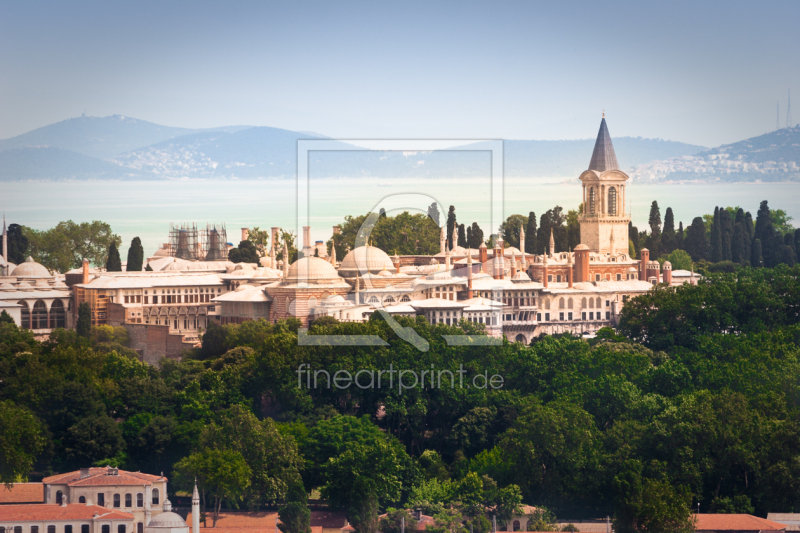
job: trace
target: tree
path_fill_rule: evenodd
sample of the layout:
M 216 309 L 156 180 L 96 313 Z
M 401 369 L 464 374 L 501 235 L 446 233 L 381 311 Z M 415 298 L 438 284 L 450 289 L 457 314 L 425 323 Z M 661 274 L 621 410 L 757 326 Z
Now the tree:
M 569 210 L 566 217 L 567 235 L 567 246 L 569 250 L 573 250 L 579 244 L 581 244 L 580 225 L 578 218 L 579 212 L 578 210 Z
M 535 212 L 531 211 L 529 214 L 528 219 L 527 226 L 525 230 L 526 236 L 526 248 L 524 252 L 529 254 L 533 254 L 536 247 L 537 225 Z
M 745 225 L 745 214 L 742 208 L 738 208 L 733 225 L 733 231 L 731 239 L 731 260 L 736 263 L 746 266 L 750 264 L 750 239 L 749 234 Z
M 678 249 L 674 251 L 665 257 L 670 262 L 673 270 L 690 270 L 692 267 L 692 258 L 687 252 L 683 250 Z
M 119 424 L 105 414 L 102 414 L 80 419 L 77 423 L 68 429 L 64 441 L 64 448 L 66 457 L 73 466 L 91 464 L 102 459 L 115 457 L 124 452 L 125 444 Z
M 635 252 L 631 257 L 635 257 L 638 253 L 640 248 L 639 241 L 639 233 L 638 228 L 632 225 L 632 222 L 629 222 L 629 229 L 628 231 L 629 235 L 629 239 L 633 245 Z
M 446 243 L 447 249 L 452 250 L 455 244 L 453 241 L 453 234 L 457 224 L 455 212 L 455 208 L 452 204 L 449 208 L 447 219 L 446 233 Z
M 215 449 L 203 449 L 202 451 L 191 454 L 175 464 L 174 470 L 181 486 L 187 489 L 195 478 L 202 490 L 208 492 L 213 499 L 213 527 L 215 527 L 223 500 L 231 506 L 236 507 L 250 484 L 251 472 L 241 453 L 236 451 Z
M 715 207 L 712 226 L 711 227 L 711 253 L 710 257 L 712 262 L 717 262 L 722 261 L 722 241 L 721 232 L 720 211 L 719 207 Z
M 88 259 L 94 266 L 106 265 L 108 258 L 108 252 L 113 242 L 118 249 L 121 244 L 121 238 L 113 233 L 109 224 L 98 221 L 86 222 L 78 224 L 70 220 L 65 222 L 61 222 L 49 230 L 40 231 L 25 227 L 23 231 L 28 240 L 30 255 L 48 269 L 62 272 L 81 267 L 84 258 Z
M 651 235 L 656 238 L 660 237 L 661 232 L 661 228 L 662 220 L 661 222 L 660 210 L 657 201 L 653 201 L 651 205 L 650 213 L 648 222 L 651 229 Z
M 115 242 L 112 242 L 109 248 L 106 262 L 105 267 L 107 272 L 118 272 L 122 271 L 121 259 Z
M 478 249 L 484 241 L 484 235 L 482 230 L 476 222 L 473 222 L 471 226 L 468 231 L 468 247 L 472 249 Z
M 79 305 L 78 319 L 76 326 L 77 333 L 79 337 L 89 338 L 91 331 L 91 308 L 89 303 L 84 302 Z
M 259 263 L 259 256 L 255 246 L 250 240 L 244 240 L 239 243 L 238 248 L 232 249 L 228 252 L 228 260 L 234 263 Z
M 675 235 L 674 245 L 674 249 L 684 249 L 684 244 L 685 234 L 682 222 L 683 221 L 679 222 L 679 227 Z
M 694 521 L 691 511 L 691 494 L 686 488 L 681 486 L 674 488 L 670 482 L 643 478 L 641 464 L 636 460 L 630 460 L 625 463 L 625 470 L 614 478 L 614 483 L 617 493 L 617 501 L 614 519 L 614 530 L 620 533 L 656 533 L 661 532 L 690 533 L 694 532 Z
M 358 533 L 377 533 L 378 529 L 377 517 L 380 504 L 400 500 L 402 485 L 402 461 L 400 451 L 381 438 L 368 444 L 352 444 L 340 455 L 329 460 L 324 468 L 326 482 L 321 491 L 322 497 L 328 500 L 332 505 L 345 509 L 348 520 Z
M 11 223 L 7 229 L 7 238 L 8 256 L 7 261 L 17 265 L 25 261 L 26 255 L 28 251 L 29 243 L 27 237 L 25 236 L 23 227 L 17 224 Z
M 278 526 L 283 533 L 310 533 L 310 510 L 308 506 L 307 494 L 302 484 L 299 480 L 291 484 L 286 496 L 284 505 L 279 508 L 278 514 L 281 522 Z
M 128 252 L 127 258 L 126 271 L 142 271 L 142 269 L 144 258 L 144 251 L 139 237 L 137 236 L 132 239 Z
M 247 240 L 253 244 L 259 257 L 264 257 L 268 255 L 269 251 L 270 232 L 267 230 L 261 230 L 260 227 L 254 227 L 248 230 L 248 235 Z
M 506 244 L 513 247 L 519 248 L 520 243 L 519 239 L 520 235 L 520 229 L 525 227 L 528 223 L 527 217 L 519 214 L 510 215 L 499 227 L 499 232 Z
M 405 531 L 417 531 L 417 522 L 412 514 L 405 509 L 397 509 L 391 508 L 387 510 L 386 516 L 381 518 L 379 522 L 379 529 L 380 533 L 403 533 L 403 524 L 405 527 Z
M 440 227 L 440 215 L 438 205 L 435 201 L 428 208 L 427 215 L 433 222 L 436 227 Z
M 687 229 L 687 233 L 684 244 L 687 252 L 691 255 L 692 259 L 696 261 L 708 259 L 708 243 L 706 237 L 706 231 L 704 222 L 702 217 L 695 217 L 690 225 Z
M 13 324 L 15 323 L 13 319 L 13 317 L 4 310 L 0 314 L 0 323 L 6 323 Z
M 41 423 L 34 414 L 27 409 L 16 405 L 10 401 L 0 401 L 0 483 L 5 483 L 8 487 L 11 483 L 25 480 L 30 472 L 38 455 L 43 451 L 46 443 L 43 433 Z
M 752 251 L 751 255 L 750 264 L 754 267 L 765 267 L 764 263 L 762 251 L 762 245 L 760 239 L 757 238 L 753 240 L 752 247 Z
M 676 248 L 675 243 L 675 235 L 674 216 L 672 208 L 668 207 L 665 213 L 662 236 L 661 243 L 662 252 L 668 254 L 672 252 Z
M 720 209 L 720 228 L 721 250 L 721 260 L 726 261 L 732 261 L 732 243 L 734 227 L 733 226 L 733 220 L 728 209 L 722 208 L 724 209 Z

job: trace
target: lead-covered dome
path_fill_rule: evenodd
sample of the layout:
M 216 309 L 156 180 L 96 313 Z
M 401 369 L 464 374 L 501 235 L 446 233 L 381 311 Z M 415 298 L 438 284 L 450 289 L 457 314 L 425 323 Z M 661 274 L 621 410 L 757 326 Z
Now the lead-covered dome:
M 348 252 L 339 265 L 339 271 L 342 276 L 347 277 L 355 277 L 357 273 L 361 275 L 368 273 L 376 274 L 382 271 L 387 271 L 392 273 L 397 271 L 390 257 L 382 250 L 373 246 L 362 246 Z
M 11 276 L 23 278 L 48 278 L 53 277 L 47 269 L 42 265 L 34 261 L 32 257 L 29 256 L 26 261 L 14 268 L 11 274 Z
M 306 280 L 312 281 L 317 280 L 335 280 L 340 279 L 336 269 L 326 261 L 317 257 L 304 257 L 290 265 L 287 280 L 303 281 Z

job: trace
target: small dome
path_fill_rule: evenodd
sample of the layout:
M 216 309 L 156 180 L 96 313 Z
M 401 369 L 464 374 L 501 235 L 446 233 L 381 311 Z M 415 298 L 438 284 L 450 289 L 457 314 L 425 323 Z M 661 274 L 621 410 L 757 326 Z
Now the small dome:
M 187 524 L 181 516 L 173 512 L 169 511 L 170 512 L 163 512 L 153 517 L 148 524 L 146 528 L 186 528 Z
M 23 282 L 18 283 L 16 288 L 19 289 L 28 289 L 32 288 L 31 284 L 30 284 L 27 282 L 23 281 Z
M 381 270 L 383 271 L 378 272 L 377 276 L 386 277 L 392 277 L 393 275 L 392 273 L 386 270 Z
M 638 269 L 634 267 L 631 267 L 626 271 L 631 272 L 637 272 L 638 270 Z
M 339 265 L 339 269 L 347 277 L 355 276 L 356 272 L 367 272 L 376 273 L 385 270 L 391 272 L 396 270 L 390 257 L 382 250 L 373 246 L 361 246 L 349 251 Z
M 34 286 L 38 288 L 50 288 L 50 286 L 46 280 L 40 278 L 35 281 Z
M 587 245 L 583 244 L 579 244 L 574 248 L 574 252 L 575 251 L 589 250 L 589 247 Z
M 36 262 L 29 256 L 23 263 L 18 266 L 11 272 L 11 276 L 26 278 L 48 278 L 52 277 L 49 271 L 42 265 Z
M 287 279 L 296 280 L 336 280 L 340 278 L 335 268 L 326 261 L 316 257 L 304 257 L 290 265 Z
M 11 284 L 7 283 L 3 283 L 1 284 L 0 285 L 0 290 L 14 290 L 14 288 Z
M 670 269 L 670 271 L 672 267 L 671 262 L 667 261 L 665 261 L 662 266 L 662 268 L 666 269 Z

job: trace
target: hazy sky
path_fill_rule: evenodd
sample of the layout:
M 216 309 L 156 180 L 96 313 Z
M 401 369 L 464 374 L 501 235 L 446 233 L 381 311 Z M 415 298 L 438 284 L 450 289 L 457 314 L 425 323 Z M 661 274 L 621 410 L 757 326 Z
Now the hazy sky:
M 348 138 L 460 138 L 569 139 L 594 137 L 603 108 L 613 136 L 655 137 L 713 146 L 774 130 L 777 99 L 784 125 L 788 87 L 796 89 L 795 123 L 800 121 L 800 2 L 495 2 L 321 2 L 4 2 L 0 3 L 0 139 L 87 112 L 94 116 L 121 114 L 172 126 L 205 127 L 238 124 L 266 125 Z

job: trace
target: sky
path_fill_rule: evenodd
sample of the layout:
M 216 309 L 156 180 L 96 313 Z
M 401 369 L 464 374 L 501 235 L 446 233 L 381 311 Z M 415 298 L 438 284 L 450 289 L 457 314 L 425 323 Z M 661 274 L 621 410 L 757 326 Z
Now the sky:
M 788 89 L 796 90 L 795 124 L 800 121 L 800 2 L 501 2 L 336 2 L 319 2 L 0 2 L 0 138 L 6 138 L 71 117 L 121 114 L 166 125 L 194 128 L 246 124 L 315 132 L 337 138 L 434 139 L 579 139 L 595 137 L 599 116 L 605 111 L 612 135 L 668 139 L 712 147 L 774 130 L 778 100 L 784 127 Z

